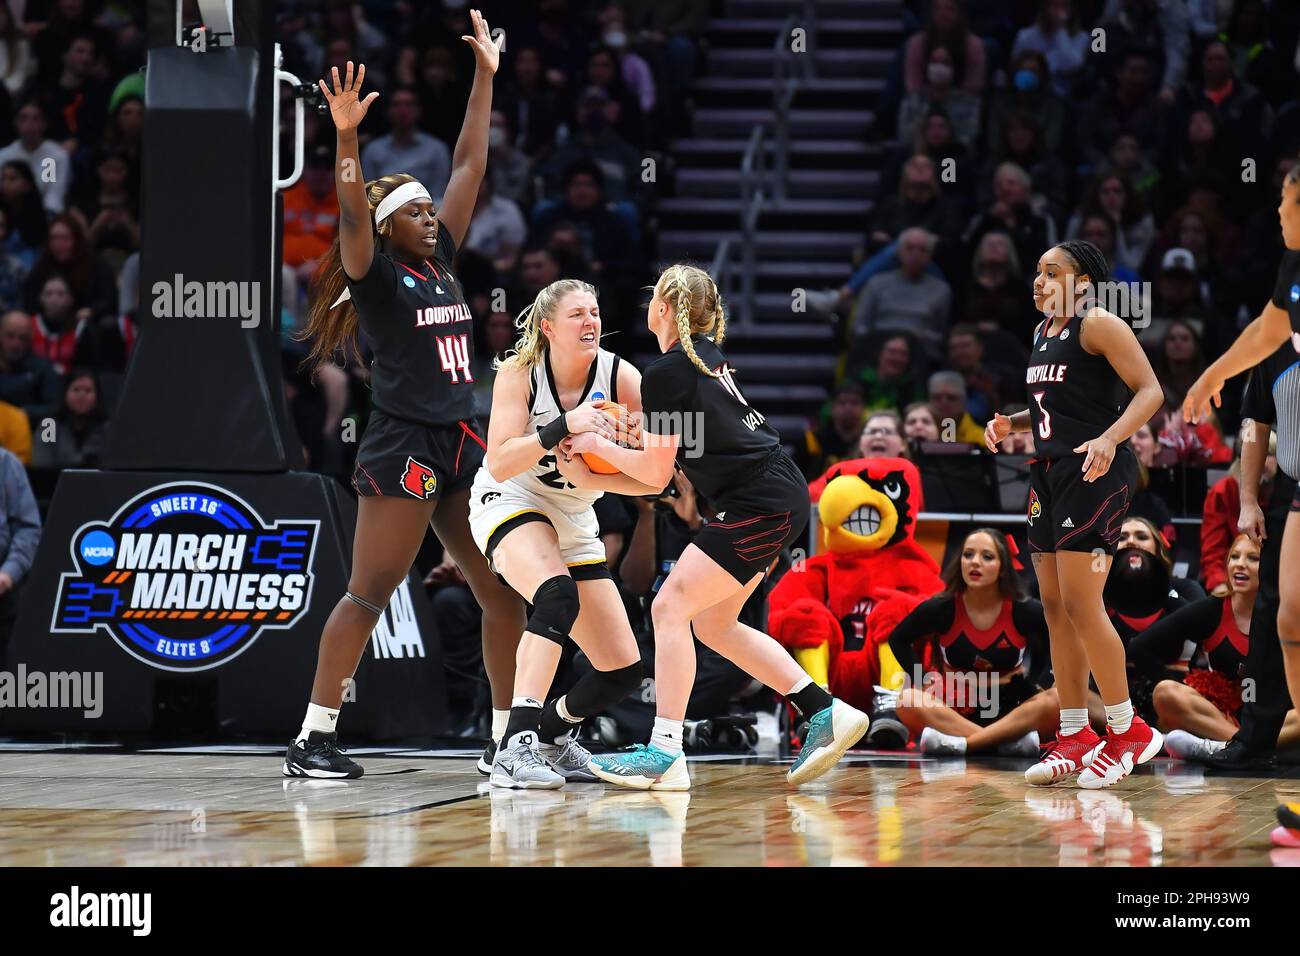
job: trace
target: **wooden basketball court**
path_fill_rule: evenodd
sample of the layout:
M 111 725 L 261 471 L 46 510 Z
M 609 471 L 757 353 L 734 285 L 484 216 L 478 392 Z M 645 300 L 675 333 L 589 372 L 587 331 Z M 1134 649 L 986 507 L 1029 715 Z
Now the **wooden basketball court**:
M 0 866 L 452 865 L 703 866 L 1300 866 L 1300 850 L 1274 849 L 1268 841 L 1277 802 L 1300 797 L 1300 776 L 1224 777 L 1161 758 L 1110 792 L 1029 788 L 1020 775 L 1026 763 L 855 755 L 817 784 L 793 791 L 785 782 L 786 760 L 708 756 L 690 762 L 694 788 L 689 794 L 647 793 L 583 784 L 552 792 L 494 791 L 476 771 L 470 751 L 353 751 L 368 771 L 360 781 L 289 780 L 280 775 L 281 753 L 265 747 L 125 752 L 106 747 L 100 752 L 5 745 L 0 754 Z

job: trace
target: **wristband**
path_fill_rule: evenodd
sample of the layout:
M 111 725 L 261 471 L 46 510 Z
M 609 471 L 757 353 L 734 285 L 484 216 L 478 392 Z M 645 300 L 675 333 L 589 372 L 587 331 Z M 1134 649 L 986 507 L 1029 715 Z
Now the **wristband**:
M 552 451 L 568 434 L 568 429 L 563 412 L 562 414 L 538 430 L 538 436 L 541 444 L 545 450 Z

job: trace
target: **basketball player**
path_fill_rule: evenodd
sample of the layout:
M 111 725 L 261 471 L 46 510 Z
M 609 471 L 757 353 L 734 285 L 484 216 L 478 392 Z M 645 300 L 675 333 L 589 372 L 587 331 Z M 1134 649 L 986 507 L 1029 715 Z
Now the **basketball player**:
M 339 235 L 328 254 L 304 335 L 313 341 L 310 359 L 321 365 L 346 348 L 356 354 L 358 326 L 374 352 L 369 374 L 375 406 L 358 451 L 353 483 L 359 497 L 352 566 L 347 592 L 331 613 L 322 634 L 314 683 L 303 727 L 286 754 L 283 773 L 292 776 L 356 778 L 364 771 L 337 748 L 336 725 L 342 700 L 373 629 L 391 595 L 407 575 L 430 523 L 483 609 L 484 662 L 502 717 L 507 713 L 515 646 L 524 621 L 522 601 L 494 577 L 474 545 L 468 523 L 468 494 L 484 449 L 473 419 L 472 318 L 460 284 L 451 268 L 457 247 L 465 236 L 485 168 L 492 85 L 500 54 L 481 15 L 473 11 L 476 74 L 442 206 L 436 210 L 425 187 L 406 174 L 393 174 L 365 184 L 360 173 L 357 129 L 378 92 L 359 97 L 366 68 L 348 63 L 342 82 L 335 67 L 332 90 L 320 80 L 337 130 L 337 186 L 340 209 Z
M 1112 786 L 1160 751 L 1164 738 L 1134 713 L 1128 689 L 1124 647 L 1106 612 L 1102 596 L 1113 554 L 1137 481 L 1137 461 L 1127 441 L 1162 405 L 1161 387 L 1132 329 L 1124 320 L 1094 305 L 1096 285 L 1108 276 L 1105 254 L 1088 242 L 1073 239 L 1050 249 L 1039 259 L 1033 293 L 1035 305 L 1046 317 L 1036 328 L 1026 379 L 1032 399 L 1028 410 L 1009 417 L 997 413 L 985 428 L 985 444 L 992 452 L 1013 431 L 1032 430 L 1037 456 L 1032 463 L 1028 507 L 1028 538 L 1048 626 L 1055 684 L 1061 706 L 1058 739 L 1045 757 L 1026 771 L 1026 781 L 1038 785 L 1054 784 L 1076 774 L 1084 790 Z M 1102 739 L 1088 725 L 1087 695 L 1090 670 L 1105 706 L 1108 734 Z M 1124 386 L 1133 394 L 1124 407 Z
M 593 504 L 606 490 L 639 497 L 660 492 L 624 475 L 597 475 L 560 447 L 570 434 L 592 433 L 615 439 L 617 421 L 595 402 L 623 402 L 631 413 L 640 412 L 640 377 L 634 367 L 599 347 L 601 323 L 595 288 L 579 280 L 560 280 L 545 287 L 517 320 L 520 337 L 512 354 L 500 363 L 493 390 L 487 453 L 471 489 L 470 524 L 476 544 L 494 568 L 533 608 L 518 647 L 512 709 L 489 779 L 495 787 L 554 789 L 569 781 L 595 781 L 587 766 L 591 756 L 573 737 L 578 724 L 641 687 L 641 656 L 621 598 L 608 569 Z M 594 667 L 565 695 L 541 706 L 557 670 L 563 645 L 571 636 Z
M 1300 165 L 1293 168 L 1284 181 L 1278 209 L 1285 251 L 1278 271 L 1272 298 L 1258 317 L 1247 326 L 1229 349 L 1205 370 L 1188 391 L 1183 406 L 1184 418 L 1190 422 L 1199 422 L 1211 413 L 1211 401 L 1217 408 L 1221 403 L 1221 394 L 1225 381 L 1264 361 L 1288 339 L 1300 354 Z M 1276 624 L 1277 636 L 1283 652 L 1283 665 L 1293 707 L 1300 707 L 1300 589 L 1282 587 Z M 1300 566 L 1300 490 L 1296 491 L 1283 531 L 1279 563 L 1280 568 Z M 1300 823 L 1300 805 L 1282 805 L 1278 817 L 1286 828 Z M 1279 447 L 1285 438 L 1293 442 L 1297 438 L 1279 433 Z M 1287 398 L 1294 403 L 1300 400 L 1294 391 Z M 1279 425 L 1284 419 L 1279 410 Z
M 715 514 L 682 553 L 653 602 L 657 714 L 650 743 L 627 752 L 593 757 L 589 767 L 603 780 L 639 789 L 686 790 L 691 786 L 682 747 L 683 719 L 695 676 L 693 636 L 790 700 L 810 721 L 804 744 L 787 778 L 799 785 L 826 773 L 867 730 L 868 716 L 829 695 L 769 636 L 737 621 L 739 612 L 784 547 L 800 538 L 808 518 L 808 486 L 763 415 L 745 401 L 719 348 L 726 325 L 718 289 L 707 273 L 693 266 L 673 265 L 660 276 L 648 309 L 648 324 L 663 354 L 647 368 L 642 384 L 644 448 L 622 448 L 595 431 L 573 436 L 571 451 L 594 452 L 633 479 L 660 490 L 672 479 L 675 461 Z

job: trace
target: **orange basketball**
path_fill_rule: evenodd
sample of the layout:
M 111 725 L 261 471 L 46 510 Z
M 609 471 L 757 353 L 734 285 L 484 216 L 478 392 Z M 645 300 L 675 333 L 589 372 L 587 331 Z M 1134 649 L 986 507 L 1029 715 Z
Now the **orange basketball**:
M 630 432 L 628 408 L 624 404 L 605 401 L 593 403 L 615 417 L 618 421 L 618 430 L 617 443 L 624 447 L 636 447 Z M 619 473 L 618 469 L 599 456 L 593 453 L 581 453 L 581 457 L 590 471 L 596 474 L 615 474 Z

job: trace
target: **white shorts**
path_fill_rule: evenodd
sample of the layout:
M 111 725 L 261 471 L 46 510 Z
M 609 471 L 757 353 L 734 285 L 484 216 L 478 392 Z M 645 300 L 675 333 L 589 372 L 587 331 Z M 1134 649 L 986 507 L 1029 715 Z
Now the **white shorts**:
M 510 482 L 500 484 L 492 478 L 485 467 L 480 467 L 473 483 L 470 495 L 469 524 L 476 545 L 492 565 L 492 552 L 501 539 L 511 530 L 530 521 L 543 521 L 551 525 L 557 534 L 562 561 L 572 570 L 587 569 L 584 576 L 610 576 L 605 564 L 605 548 L 599 537 L 599 528 L 594 510 L 589 506 L 575 512 L 563 510 L 544 496 L 531 493 Z

